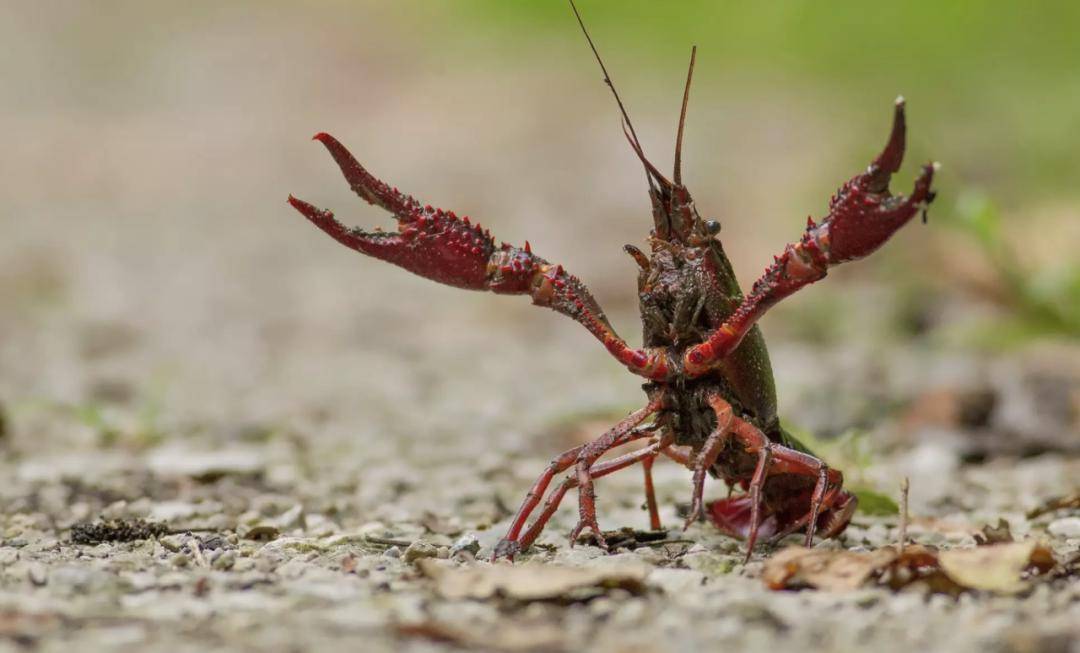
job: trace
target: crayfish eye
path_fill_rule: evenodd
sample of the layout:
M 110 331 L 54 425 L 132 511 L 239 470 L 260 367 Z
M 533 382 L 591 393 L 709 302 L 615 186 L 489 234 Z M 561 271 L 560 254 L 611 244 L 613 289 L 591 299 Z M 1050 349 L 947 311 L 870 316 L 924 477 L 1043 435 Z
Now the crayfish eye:
M 721 225 L 719 221 L 715 220 L 709 220 L 705 222 L 705 228 L 707 232 L 711 235 L 715 235 L 719 233 L 721 229 Z

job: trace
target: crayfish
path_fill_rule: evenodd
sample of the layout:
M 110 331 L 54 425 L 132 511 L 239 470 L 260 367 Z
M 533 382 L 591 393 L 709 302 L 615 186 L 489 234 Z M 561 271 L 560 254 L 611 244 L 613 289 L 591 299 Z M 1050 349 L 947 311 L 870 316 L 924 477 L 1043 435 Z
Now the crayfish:
M 424 204 L 371 175 L 337 139 L 323 132 L 313 138 L 325 146 L 357 196 L 392 213 L 398 224 L 397 232 L 370 232 L 344 226 L 329 212 L 290 196 L 289 203 L 320 229 L 345 246 L 441 283 L 460 288 L 530 296 L 535 305 L 547 307 L 580 323 L 630 372 L 645 378 L 646 403 L 593 441 L 556 455 L 529 491 L 493 555 L 510 558 L 533 543 L 570 489 L 578 488 L 579 520 L 570 535 L 571 545 L 586 527 L 602 547 L 607 547 L 596 517 L 594 480 L 640 462 L 651 528 L 661 528 L 651 471 L 657 456 L 668 456 L 692 470 L 692 491 L 687 526 L 705 515 L 724 533 L 747 540 L 748 559 L 758 538 L 774 540 L 802 531 L 808 547 L 816 534 L 829 538 L 844 530 L 858 504 L 854 495 L 843 489 L 843 475 L 816 457 L 780 425 L 773 377 L 766 345 L 756 322 L 771 306 L 800 289 L 825 277 L 829 267 L 869 255 L 917 214 L 935 198 L 930 186 L 937 164 L 924 165 L 909 197 L 889 192 L 890 176 L 899 170 L 905 150 L 906 123 L 903 99 L 896 100 L 889 140 L 867 169 L 844 183 L 830 200 L 827 213 L 819 222 L 809 219 L 800 240 L 788 245 L 744 296 L 718 236 L 719 222 L 702 219 L 681 175 L 681 146 L 696 49 L 692 52 L 678 128 L 672 177 L 667 179 L 647 158 L 623 104 L 575 6 L 574 12 L 620 109 L 624 134 L 645 171 L 653 221 L 647 253 L 630 244 L 624 248 L 639 267 L 637 283 L 644 346 L 635 349 L 616 333 L 587 287 L 566 269 L 535 254 L 527 241 L 522 248 L 501 242 L 468 218 Z M 702 489 L 708 473 L 743 491 L 705 506 Z M 601 460 L 611 449 L 644 439 L 646 446 L 612 459 Z M 571 473 L 539 505 L 555 476 L 569 469 Z

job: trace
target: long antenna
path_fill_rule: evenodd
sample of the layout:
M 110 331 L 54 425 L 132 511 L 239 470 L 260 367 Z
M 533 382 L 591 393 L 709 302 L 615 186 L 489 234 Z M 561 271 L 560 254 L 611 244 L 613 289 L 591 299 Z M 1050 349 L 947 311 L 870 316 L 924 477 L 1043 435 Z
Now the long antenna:
M 674 159 L 674 165 L 673 180 L 676 185 L 681 186 L 681 154 L 683 138 L 689 95 L 696 57 L 696 44 L 692 49 L 686 83 L 683 96 L 680 116 L 677 133 L 677 138 Z
M 570 5 L 589 45 L 604 75 L 604 81 L 611 90 L 617 102 L 619 108 L 633 138 L 637 151 L 642 149 L 640 143 L 626 109 L 617 91 L 602 59 L 591 37 L 573 0 L 569 0 Z

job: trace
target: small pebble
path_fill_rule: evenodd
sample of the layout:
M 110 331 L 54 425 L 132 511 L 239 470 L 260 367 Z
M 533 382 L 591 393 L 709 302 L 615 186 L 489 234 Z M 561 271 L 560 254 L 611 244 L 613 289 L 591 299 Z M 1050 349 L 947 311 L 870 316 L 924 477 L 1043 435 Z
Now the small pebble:
M 183 545 L 183 540 L 181 535 L 168 535 L 158 538 L 158 540 L 163 547 L 171 552 L 179 552 Z
M 476 535 L 472 533 L 467 533 L 457 539 L 449 549 L 449 555 L 452 557 L 459 557 L 465 553 L 470 553 L 474 558 L 481 548 L 480 543 Z
M 47 572 L 45 566 L 38 563 L 33 563 L 28 570 L 28 578 L 31 584 L 39 587 L 44 586 L 47 582 Z
M 382 554 L 386 557 L 395 559 L 400 558 L 402 553 L 400 548 L 396 546 L 391 546 Z
M 412 563 L 419 559 L 426 558 L 438 557 L 438 547 L 430 543 L 418 540 L 409 545 L 403 555 L 405 563 Z
M 1047 528 L 1048 532 L 1053 535 L 1064 538 L 1080 538 L 1080 517 L 1065 517 L 1054 521 L 1049 524 Z
M 215 558 L 212 563 L 212 567 L 217 570 L 228 570 L 233 568 L 236 562 L 237 557 L 235 551 L 225 551 Z
M 187 554 L 183 553 L 177 553 L 170 559 L 171 565 L 182 568 L 186 567 L 190 564 L 191 560 Z

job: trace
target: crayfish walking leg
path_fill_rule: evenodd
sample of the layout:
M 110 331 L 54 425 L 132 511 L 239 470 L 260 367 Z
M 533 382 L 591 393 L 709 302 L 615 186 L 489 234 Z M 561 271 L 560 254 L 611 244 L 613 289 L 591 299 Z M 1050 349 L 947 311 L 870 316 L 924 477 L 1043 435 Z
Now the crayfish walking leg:
M 602 541 L 602 536 L 596 527 L 594 493 L 589 469 L 596 460 L 609 450 L 636 439 L 648 436 L 656 427 L 652 425 L 642 428 L 636 428 L 644 420 L 659 409 L 661 404 L 660 400 L 653 400 L 643 408 L 632 413 L 594 441 L 569 450 L 558 456 L 553 460 L 533 485 L 515 516 L 506 535 L 497 545 L 493 558 L 504 557 L 511 558 L 520 550 L 519 535 L 530 515 L 547 489 L 554 476 L 576 465 L 576 475 L 583 488 L 580 494 L 580 522 L 575 532 L 586 526 L 592 527 L 598 539 Z

